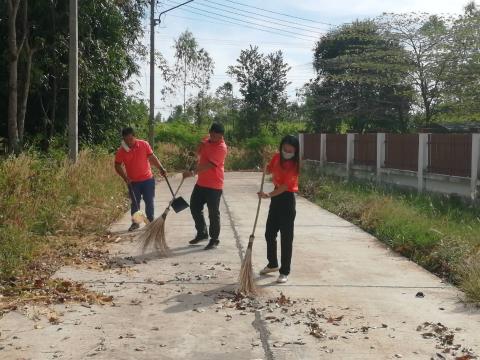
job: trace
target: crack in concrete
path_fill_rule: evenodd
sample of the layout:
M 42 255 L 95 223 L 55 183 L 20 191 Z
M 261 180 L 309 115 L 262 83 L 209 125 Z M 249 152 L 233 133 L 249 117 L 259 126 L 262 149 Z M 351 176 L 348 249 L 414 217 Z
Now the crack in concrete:
M 266 358 L 266 360 L 275 360 L 274 355 L 269 343 L 269 334 L 270 334 L 265 325 L 265 321 L 262 318 L 261 313 L 258 309 L 255 313 L 255 319 L 252 325 L 258 332 L 260 336 L 260 338 L 264 351 Z
M 232 214 L 228 205 L 224 194 L 222 194 L 223 201 L 225 206 L 230 224 L 230 226 L 234 234 L 234 237 L 236 241 L 236 244 L 239 254 L 240 259 L 243 263 L 244 255 L 245 251 L 244 250 L 241 242 L 240 237 L 235 227 L 233 220 Z
M 269 332 L 267 328 L 266 323 L 264 319 L 262 319 L 261 312 L 257 310 L 255 313 L 255 319 L 252 324 L 254 328 L 259 334 L 266 360 L 275 360 L 274 355 L 269 343 Z M 244 249 L 241 242 L 240 237 L 236 229 L 233 221 L 233 217 L 224 195 L 224 193 L 222 196 L 225 207 L 227 211 L 228 218 L 236 241 L 236 245 L 238 249 L 239 256 L 242 262 L 244 258 Z

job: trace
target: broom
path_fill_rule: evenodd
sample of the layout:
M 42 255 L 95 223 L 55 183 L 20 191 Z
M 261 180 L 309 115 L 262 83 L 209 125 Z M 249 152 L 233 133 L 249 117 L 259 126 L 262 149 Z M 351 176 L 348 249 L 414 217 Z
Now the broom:
M 144 253 L 149 246 L 153 244 L 154 248 L 159 252 L 161 256 L 168 256 L 170 252 L 168 246 L 166 242 L 165 229 L 165 224 L 166 218 L 170 210 L 171 205 L 184 182 L 184 178 L 182 176 L 182 180 L 177 188 L 172 200 L 171 200 L 161 216 L 156 219 L 146 226 L 145 226 L 142 234 L 140 237 L 140 241 L 143 242 L 142 252 Z
M 149 223 L 149 221 L 145 215 L 140 209 L 140 205 L 139 204 L 132 185 L 128 184 L 129 193 L 130 193 L 132 200 L 133 198 L 134 203 L 138 210 L 132 215 L 132 222 L 136 223 L 137 224 L 141 224 L 143 221 L 147 226 Z
M 239 292 L 245 295 L 258 295 L 258 289 L 255 282 L 253 274 L 252 261 L 252 252 L 253 244 L 255 237 L 255 232 L 259 214 L 262 199 L 259 196 L 255 219 L 252 232 L 250 236 L 247 248 L 241 267 L 239 278 Z M 264 184 L 266 169 L 264 166 L 260 189 L 262 193 Z

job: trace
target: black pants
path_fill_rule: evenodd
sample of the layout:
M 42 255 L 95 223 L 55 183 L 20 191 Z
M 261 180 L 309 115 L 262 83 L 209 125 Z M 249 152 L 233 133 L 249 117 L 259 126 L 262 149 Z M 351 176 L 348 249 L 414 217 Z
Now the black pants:
M 210 225 L 209 228 L 210 238 L 218 241 L 220 232 L 220 213 L 219 208 L 222 190 L 203 187 L 196 185 L 195 186 L 190 199 L 190 205 L 191 213 L 195 223 L 195 227 L 197 231 L 197 236 L 208 234 L 205 219 L 203 213 L 204 204 L 207 204 Z
M 296 207 L 295 194 L 291 192 L 285 192 L 277 196 L 272 197 L 267 220 L 265 236 L 267 243 L 267 258 L 269 267 L 278 267 L 277 252 L 277 235 L 280 230 L 281 236 L 281 264 L 280 273 L 284 275 L 289 275 L 292 255 L 292 248 L 294 233 L 294 222 L 296 215 Z

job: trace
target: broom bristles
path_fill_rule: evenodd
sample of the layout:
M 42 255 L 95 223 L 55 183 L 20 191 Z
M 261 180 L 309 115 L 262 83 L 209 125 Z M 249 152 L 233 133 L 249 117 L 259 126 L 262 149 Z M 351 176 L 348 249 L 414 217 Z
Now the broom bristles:
M 246 251 L 241 267 L 239 278 L 239 292 L 245 295 L 256 295 L 260 292 L 254 280 L 252 261 L 252 247 L 250 242 Z
M 148 248 L 153 245 L 154 249 L 158 251 L 161 256 L 169 256 L 170 250 L 166 242 L 165 229 L 165 222 L 168 212 L 167 208 L 164 213 L 160 217 L 156 219 L 145 227 L 141 236 L 140 237 L 140 241 L 143 243 L 142 248 L 144 254 Z

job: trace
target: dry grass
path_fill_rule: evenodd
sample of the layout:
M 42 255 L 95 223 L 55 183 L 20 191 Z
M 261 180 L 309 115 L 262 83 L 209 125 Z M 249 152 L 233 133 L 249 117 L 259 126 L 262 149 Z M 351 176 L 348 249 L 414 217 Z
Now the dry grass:
M 300 184 L 302 194 L 313 200 L 326 209 L 356 224 L 386 243 L 395 250 L 433 272 L 457 285 L 465 292 L 467 300 L 480 304 L 480 258 L 478 254 L 480 247 L 480 208 L 463 203 L 457 199 L 428 195 L 422 195 L 377 187 L 373 184 L 349 182 L 316 173 L 307 169 L 302 174 Z
M 65 158 L 47 158 L 32 154 L 26 154 L 0 162 L 0 239 L 0 292 L 13 294 L 16 287 L 21 288 L 41 277 L 47 277 L 63 264 L 76 257 L 89 247 L 99 245 L 107 226 L 127 209 L 126 190 L 123 183 L 114 172 L 112 155 L 91 151 L 82 151 L 78 163 L 72 166 Z
M 462 279 L 460 287 L 464 292 L 469 300 L 475 303 L 479 304 L 480 294 L 480 252 L 468 258 L 469 259 L 460 269 L 462 275 Z

